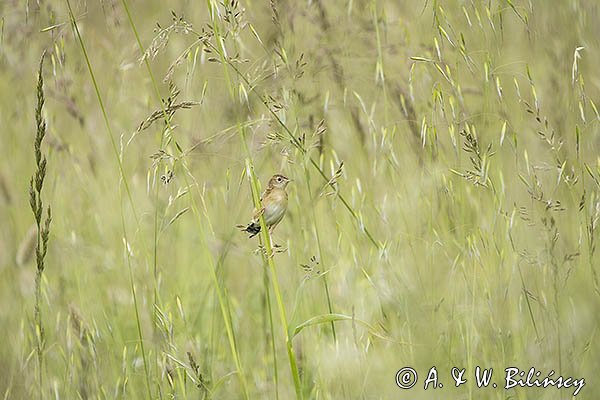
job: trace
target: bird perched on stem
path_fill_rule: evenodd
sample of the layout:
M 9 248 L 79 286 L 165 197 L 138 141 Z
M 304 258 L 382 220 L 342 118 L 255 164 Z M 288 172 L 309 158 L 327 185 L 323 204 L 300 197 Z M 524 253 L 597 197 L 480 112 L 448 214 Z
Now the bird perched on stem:
M 290 181 L 290 179 L 280 174 L 276 174 L 269 180 L 267 188 L 261 196 L 262 209 L 255 211 L 252 221 L 247 225 L 238 225 L 237 227 L 243 231 L 248 233 L 250 238 L 254 237 L 260 232 L 261 228 L 259 218 L 263 215 L 265 223 L 269 230 L 270 235 L 283 218 L 286 212 L 288 203 L 288 196 L 285 190 Z

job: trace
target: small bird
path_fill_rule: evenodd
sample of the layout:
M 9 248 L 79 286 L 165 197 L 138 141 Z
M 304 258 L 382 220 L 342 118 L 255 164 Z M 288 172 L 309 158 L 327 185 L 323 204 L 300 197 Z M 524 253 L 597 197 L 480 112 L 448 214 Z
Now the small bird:
M 269 230 L 270 235 L 283 218 L 286 212 L 288 203 L 288 196 L 285 190 L 290 181 L 290 179 L 280 174 L 276 174 L 269 180 L 267 188 L 261 196 L 262 210 L 255 210 L 252 221 L 247 225 L 237 225 L 241 230 L 248 233 L 250 238 L 254 237 L 260 232 L 261 228 L 259 219 L 263 214 L 265 223 Z

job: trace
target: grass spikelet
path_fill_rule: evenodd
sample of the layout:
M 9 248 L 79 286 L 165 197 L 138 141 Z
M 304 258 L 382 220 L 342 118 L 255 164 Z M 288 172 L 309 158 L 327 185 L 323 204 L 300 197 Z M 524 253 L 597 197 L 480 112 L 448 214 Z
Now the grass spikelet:
M 30 196 L 30 205 L 34 216 L 36 227 L 35 231 L 37 235 L 35 249 L 36 270 L 35 279 L 34 333 L 37 359 L 39 399 L 43 398 L 44 385 L 43 380 L 45 337 L 41 307 L 42 276 L 45 268 L 45 260 L 47 252 L 52 215 L 50 206 L 46 207 L 46 217 L 43 219 L 44 207 L 42 197 L 43 184 L 46 177 L 47 160 L 42 151 L 42 143 L 46 133 L 46 122 L 43 115 L 43 109 L 45 100 L 44 92 L 43 69 L 44 53 L 41 58 L 39 66 L 36 92 L 37 96 L 37 101 L 35 110 L 36 132 L 34 143 L 35 164 L 36 168 L 30 182 L 29 192 Z

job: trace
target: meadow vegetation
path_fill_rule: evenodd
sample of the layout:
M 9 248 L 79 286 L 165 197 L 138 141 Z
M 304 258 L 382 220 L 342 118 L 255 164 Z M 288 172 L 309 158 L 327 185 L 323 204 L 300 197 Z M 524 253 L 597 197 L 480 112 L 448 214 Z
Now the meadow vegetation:
M 574 390 L 550 388 L 477 388 L 473 378 L 456 389 L 450 376 L 451 367 L 465 368 L 471 376 L 476 366 L 494 369 L 500 387 L 503 368 L 516 367 L 587 379 L 579 398 L 590 399 L 600 396 L 595 374 L 600 368 L 600 257 L 598 251 L 600 227 L 600 5 L 592 0 L 430 0 L 262 1 L 5 0 L 0 5 L 0 305 L 0 396 L 5 399 L 256 399 L 434 399 L 568 399 Z M 278 172 L 290 177 L 288 214 L 271 237 L 264 232 L 250 240 L 235 227 L 247 222 L 269 177 Z M 395 383 L 396 372 L 407 365 L 417 369 L 420 380 L 414 388 L 402 391 Z M 444 388 L 423 390 L 423 380 L 435 365 Z

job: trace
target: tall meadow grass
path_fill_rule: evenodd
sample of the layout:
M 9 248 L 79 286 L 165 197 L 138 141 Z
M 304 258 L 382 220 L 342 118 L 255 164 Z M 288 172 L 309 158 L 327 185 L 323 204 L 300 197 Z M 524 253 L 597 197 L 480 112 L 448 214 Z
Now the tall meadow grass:
M 578 398 L 598 398 L 600 281 L 598 238 L 600 219 L 600 82 L 596 66 L 600 61 L 600 6 L 592 1 L 495 0 L 483 1 L 238 1 L 7 1 L 0 5 L 0 135 L 4 156 L 0 160 L 0 394 L 1 398 L 303 399 L 474 398 L 572 399 L 573 388 L 503 388 L 502 373 L 509 366 L 586 379 Z M 261 191 L 275 172 L 290 177 L 288 214 L 271 237 L 261 217 L 261 234 L 250 240 L 236 229 L 261 207 Z M 449 371 L 463 367 L 470 379 L 476 367 L 493 368 L 498 387 L 479 388 L 474 378 L 455 388 Z M 417 386 L 405 391 L 396 384 L 396 371 L 410 366 L 420 374 Z M 423 390 L 424 380 L 434 365 L 444 388 Z

